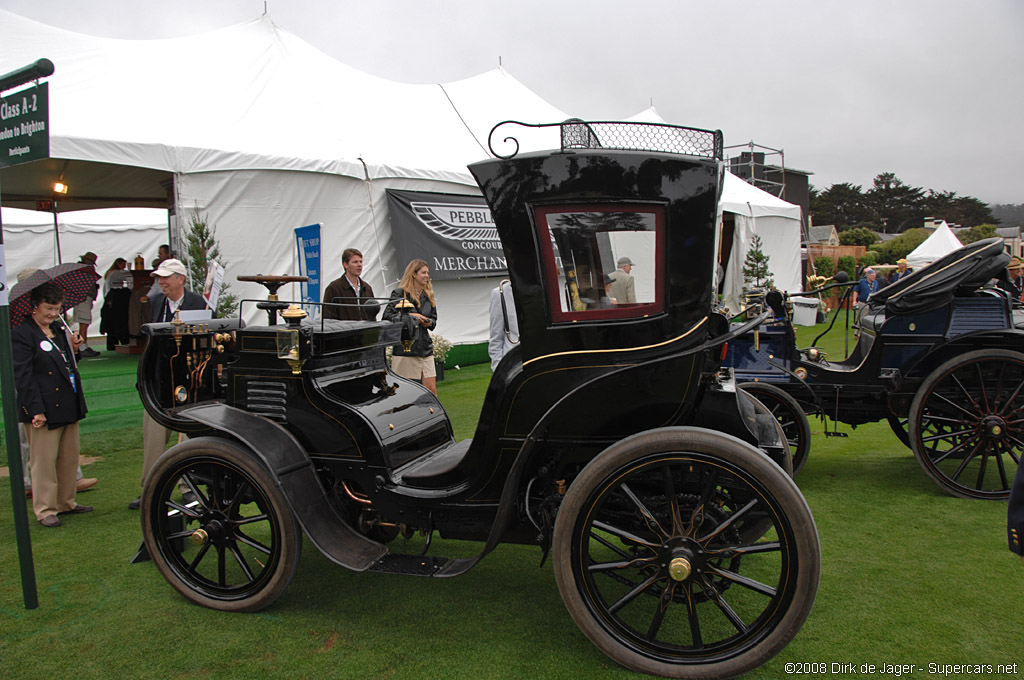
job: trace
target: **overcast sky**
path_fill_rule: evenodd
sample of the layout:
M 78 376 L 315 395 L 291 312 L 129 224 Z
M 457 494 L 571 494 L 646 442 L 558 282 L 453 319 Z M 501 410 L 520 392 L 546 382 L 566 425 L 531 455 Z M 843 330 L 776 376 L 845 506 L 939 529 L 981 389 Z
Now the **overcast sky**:
M 726 146 L 754 143 L 785 151 L 785 166 L 812 172 L 811 182 L 821 190 L 839 181 L 870 187 L 874 175 L 889 170 L 909 184 L 927 189 L 950 190 L 992 203 L 1024 203 L 1024 140 L 1020 131 L 1024 102 L 1024 4 L 1021 0 L 859 0 L 855 2 L 738 0 L 608 1 L 519 0 L 515 2 L 398 0 L 267 0 L 267 11 L 278 25 L 339 60 L 377 76 L 415 84 L 458 80 L 502 65 L 515 77 L 560 109 L 576 117 L 607 120 L 628 117 L 652 105 L 670 123 L 723 129 Z M 164 38 L 199 33 L 258 18 L 264 11 L 264 0 L 0 0 L 1 8 L 53 25 L 89 34 L 128 39 Z

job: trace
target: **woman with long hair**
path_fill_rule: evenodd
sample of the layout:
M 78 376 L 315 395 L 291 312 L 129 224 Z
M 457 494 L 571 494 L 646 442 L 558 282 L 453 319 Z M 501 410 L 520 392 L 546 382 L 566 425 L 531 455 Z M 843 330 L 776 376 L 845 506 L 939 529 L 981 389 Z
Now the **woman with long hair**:
M 397 289 L 392 292 L 390 301 L 382 316 L 384 320 L 395 320 L 400 318 L 403 311 L 398 306 L 403 300 L 412 305 L 406 313 L 416 322 L 413 340 L 408 349 L 401 342 L 394 345 L 392 355 L 392 369 L 396 374 L 409 379 L 421 381 L 424 386 L 436 395 L 436 375 L 433 353 L 433 344 L 429 331 L 436 327 L 437 319 L 436 302 L 427 264 L 424 260 L 414 259 L 407 266 Z

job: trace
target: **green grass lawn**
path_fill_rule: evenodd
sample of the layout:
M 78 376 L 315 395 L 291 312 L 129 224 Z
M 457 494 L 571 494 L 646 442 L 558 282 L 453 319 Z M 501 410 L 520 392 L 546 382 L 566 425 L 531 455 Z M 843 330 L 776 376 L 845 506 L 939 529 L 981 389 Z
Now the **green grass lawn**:
M 141 540 L 138 514 L 125 507 L 138 493 L 141 468 L 141 411 L 134 390 L 134 357 L 83 361 L 85 387 L 91 411 L 82 428 L 82 454 L 102 458 L 85 469 L 101 482 L 79 499 L 97 508 L 92 514 L 69 517 L 59 530 L 31 526 L 40 607 L 24 610 L 7 482 L 0 488 L 0 678 L 410 678 L 642 678 L 620 668 L 597 651 L 574 625 L 560 601 L 549 562 L 541 567 L 538 548 L 504 545 L 458 579 L 440 579 L 352 573 L 327 561 L 307 540 L 296 577 L 281 599 L 260 614 L 230 615 L 190 605 L 170 588 L 151 563 L 128 564 Z M 932 484 L 884 423 L 840 428 L 849 438 L 825 438 L 821 421 L 812 421 L 813 441 L 809 462 L 797 480 L 815 515 L 823 552 L 821 583 L 815 608 L 797 638 L 779 655 L 747 678 L 789 677 L 785 663 L 912 664 L 920 669 L 904 675 L 914 678 L 943 677 L 928 672 L 928 664 L 1021 664 L 1020 613 L 1024 608 L 1024 566 L 1006 548 L 1006 504 L 956 499 Z M 448 370 L 438 389 L 460 439 L 471 435 L 491 371 L 483 364 Z M 473 555 L 480 545 L 435 539 L 431 553 L 450 556 Z M 832 355 L 841 356 L 842 339 L 829 338 Z M 814 329 L 800 329 L 801 344 L 808 344 Z M 850 677 L 894 677 L 854 673 Z

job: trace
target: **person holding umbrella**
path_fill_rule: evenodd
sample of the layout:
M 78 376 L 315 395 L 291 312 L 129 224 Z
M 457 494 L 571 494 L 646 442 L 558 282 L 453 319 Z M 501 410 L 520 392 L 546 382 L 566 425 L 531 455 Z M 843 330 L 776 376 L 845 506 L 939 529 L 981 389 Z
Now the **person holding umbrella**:
M 59 323 L 65 300 L 65 289 L 55 281 L 47 280 L 31 289 L 28 298 L 31 311 L 20 319 L 11 333 L 19 421 L 25 423 L 29 437 L 31 476 L 33 484 L 33 511 L 43 527 L 61 527 L 60 514 L 78 514 L 91 512 L 93 508 L 76 503 L 76 474 L 79 458 L 79 422 L 87 412 L 80 375 L 73 355 L 85 341 L 79 334 L 70 335 Z

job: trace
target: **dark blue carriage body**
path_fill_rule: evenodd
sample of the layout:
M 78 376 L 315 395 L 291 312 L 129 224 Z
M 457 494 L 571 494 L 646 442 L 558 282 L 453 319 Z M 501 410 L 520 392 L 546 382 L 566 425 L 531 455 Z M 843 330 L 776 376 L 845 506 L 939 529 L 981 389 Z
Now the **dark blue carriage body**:
M 967 350 L 991 348 L 1024 349 L 1024 333 L 1015 324 L 1011 301 L 1000 289 L 984 286 L 990 279 L 999 277 L 1010 257 L 1003 251 L 1002 239 L 989 239 L 965 247 L 879 291 L 859 313 L 857 343 L 845 360 L 832 361 L 810 348 L 798 349 L 790 319 L 781 317 L 731 342 L 723 364 L 733 368 L 738 382 L 761 381 L 777 385 L 795 397 L 808 412 L 822 412 L 834 420 L 854 425 L 905 416 L 920 383 L 940 364 Z

